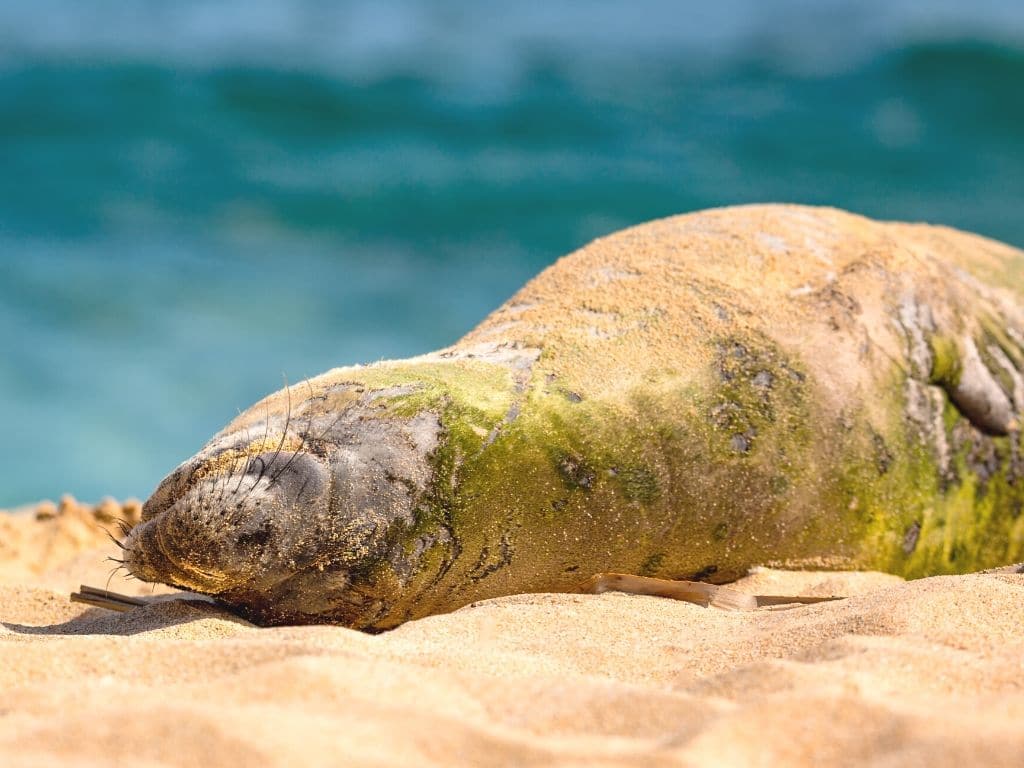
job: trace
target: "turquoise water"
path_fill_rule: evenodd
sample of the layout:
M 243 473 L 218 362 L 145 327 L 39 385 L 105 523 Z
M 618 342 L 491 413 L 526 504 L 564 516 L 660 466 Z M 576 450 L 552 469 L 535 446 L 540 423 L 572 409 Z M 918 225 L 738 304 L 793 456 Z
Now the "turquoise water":
M 0 507 L 59 494 L 141 496 L 236 413 L 267 392 L 337 365 L 414 354 L 452 342 L 556 257 L 601 234 L 652 218 L 716 205 L 773 200 L 832 204 L 880 217 L 944 222 L 1024 245 L 1024 6 L 1017 2 L 721 2 L 716 4 L 556 2 L 498 10 L 470 1 L 328 3 L 300 0 L 172 4 L 55 0 L 0 8 L 0 418 L 3 430 Z

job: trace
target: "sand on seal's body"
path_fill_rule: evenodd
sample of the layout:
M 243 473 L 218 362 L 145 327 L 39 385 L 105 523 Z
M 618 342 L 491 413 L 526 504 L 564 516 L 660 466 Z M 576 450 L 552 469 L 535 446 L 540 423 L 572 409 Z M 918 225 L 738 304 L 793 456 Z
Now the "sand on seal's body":
M 106 549 L 70 550 L 42 574 L 0 580 L 0 760 L 5 768 L 52 766 L 375 766 L 841 766 L 1018 767 L 1024 763 L 1024 637 L 1024 575 L 947 576 L 908 582 L 886 574 L 759 571 L 736 585 L 749 591 L 853 595 L 848 600 L 779 612 L 728 613 L 663 599 L 625 595 L 526 595 L 502 598 L 413 622 L 377 637 L 334 626 L 256 628 L 209 604 L 158 603 L 123 615 L 68 603 L 67 594 L 80 580 L 65 569 L 69 562 L 99 562 L 118 551 L 109 542 Z M 22 541 L 63 536 L 59 517 L 25 524 Z M 145 594 L 150 586 L 117 578 L 111 588 Z M 15 574 L 16 557 L 7 549 L 0 574 Z
M 142 522 L 126 540 L 125 567 L 138 577 L 207 593 L 261 624 L 334 622 L 373 631 L 503 594 L 576 590 L 580 582 L 601 571 L 728 583 L 754 566 L 881 570 L 909 577 L 970 571 L 1024 559 L 1024 450 L 1020 440 L 1024 404 L 1024 253 L 1004 244 L 943 227 L 880 222 L 833 209 L 761 204 L 699 212 L 643 224 L 600 239 L 549 266 L 453 347 L 416 358 L 335 369 L 264 399 L 243 413 L 165 479 L 144 505 Z

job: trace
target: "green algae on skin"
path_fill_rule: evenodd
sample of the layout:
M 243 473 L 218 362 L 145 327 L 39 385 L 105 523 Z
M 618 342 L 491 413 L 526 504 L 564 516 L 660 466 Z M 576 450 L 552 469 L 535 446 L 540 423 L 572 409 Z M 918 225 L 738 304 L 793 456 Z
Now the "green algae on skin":
M 519 592 L 573 591 L 592 574 L 609 571 L 727 583 L 754 566 L 879 569 L 907 576 L 962 572 L 1019 560 L 1024 552 L 1024 474 L 1019 419 L 1024 390 L 1024 314 L 1013 286 L 989 288 L 965 277 L 977 258 L 1024 263 L 1024 254 L 955 231 L 881 224 L 833 210 L 764 205 L 676 217 L 607 237 L 551 266 L 457 345 L 419 358 L 337 369 L 253 406 L 164 481 L 147 504 L 144 524 L 126 543 L 126 560 L 135 575 L 211 593 L 260 623 L 332 621 L 374 631 L 492 597 Z
M 502 408 L 491 409 L 488 419 L 462 401 L 509 404 L 513 399 L 510 380 L 485 375 L 478 390 L 460 382 L 461 397 L 431 398 L 424 393 L 437 384 L 437 369 L 431 384 L 390 398 L 385 411 L 407 415 L 410 397 L 440 410 L 448 435 L 434 458 L 436 494 L 410 530 L 407 546 L 415 550 L 426 531 L 442 522 L 451 529 L 451 541 L 438 545 L 424 570 L 452 570 L 441 548 L 480 551 L 484 557 L 466 565 L 461 592 L 479 600 L 502 582 L 495 576 L 527 580 L 530 574 L 514 574 L 519 561 L 538 571 L 559 570 L 564 589 L 577 582 L 579 569 L 599 571 L 626 560 L 642 575 L 729 581 L 757 562 L 876 567 L 911 573 L 923 562 L 944 572 L 957 569 L 955 562 L 928 560 L 933 515 L 924 515 L 925 503 L 936 491 L 923 482 L 935 468 L 913 434 L 887 435 L 884 472 L 879 469 L 878 435 L 864 422 L 832 428 L 828 439 L 814 432 L 815 419 L 829 423 L 807 405 L 806 379 L 799 363 L 749 339 L 739 355 L 734 341 L 726 345 L 729 363 L 711 367 L 721 386 L 709 398 L 702 387 L 664 379 L 626 399 L 632 408 L 595 402 L 573 403 L 543 390 L 535 374 L 523 398 L 524 408 L 488 445 L 481 435 L 498 422 Z M 901 563 L 906 532 L 917 518 L 925 520 L 916 557 Z M 618 526 L 623 514 L 633 518 L 632 536 L 604 537 L 599 532 Z M 542 544 L 559 540 L 578 540 L 571 557 L 559 563 L 560 550 Z M 755 435 L 747 449 L 738 451 L 733 439 L 740 429 Z M 509 389 L 506 397 L 480 391 L 499 383 Z M 407 383 L 416 378 L 406 370 L 389 381 Z M 822 517 L 810 512 L 836 506 L 840 513 Z
M 929 339 L 933 360 L 929 379 L 930 383 L 952 388 L 959 384 L 962 371 L 961 360 L 961 354 L 956 343 L 951 337 L 934 335 Z
M 483 394 L 462 381 L 459 389 L 470 401 L 500 404 L 487 417 L 447 395 L 442 416 L 451 438 L 435 460 L 445 515 L 426 515 L 423 519 L 447 519 L 460 548 L 486 553 L 466 574 L 467 583 L 479 583 L 499 573 L 528 585 L 529 574 L 515 574 L 517 561 L 541 571 L 561 571 L 558 585 L 569 590 L 581 571 L 598 571 L 629 562 L 640 575 L 728 581 L 755 564 L 872 568 L 909 576 L 964 572 L 1020 556 L 1023 523 L 999 510 L 1022 508 L 1024 485 L 1015 481 L 1009 462 L 1013 438 L 982 436 L 947 400 L 939 419 L 944 432 L 970 434 L 973 440 L 991 442 L 1000 460 L 981 495 L 978 474 L 967 463 L 970 444 L 959 445 L 953 455 L 955 482 L 948 481 L 927 435 L 905 418 L 905 374 L 896 367 L 871 411 L 889 413 L 889 424 L 873 424 L 865 413 L 827 414 L 809 404 L 816 401 L 800 362 L 786 357 L 763 339 L 749 336 L 713 342 L 708 385 L 676 380 L 669 374 L 613 404 L 570 401 L 545 389 L 536 373 L 522 396 L 523 408 L 489 445 L 482 440 L 483 428 L 492 428 L 514 395 Z M 931 380 L 955 386 L 959 363 L 954 343 L 939 338 L 930 340 L 936 352 Z M 561 563 L 558 549 L 537 545 L 557 540 L 581 541 Z M 497 579 L 475 589 L 463 586 L 461 592 L 481 600 L 502 582 Z M 631 536 L 602 536 L 599 531 L 618 529 L 627 514 L 635 528 Z M 511 381 L 488 375 L 482 390 L 499 383 L 510 389 Z M 396 414 L 408 407 L 409 394 L 394 398 Z
M 641 424 L 638 415 L 590 404 L 584 409 L 569 408 L 561 398 L 536 398 L 536 408 L 551 408 L 546 418 L 524 411 L 510 430 L 480 453 L 480 435 L 468 430 L 452 441 L 462 445 L 464 477 L 445 498 L 459 546 L 488 553 L 469 570 L 468 581 L 515 570 L 512 554 L 533 566 L 555 567 L 559 551 L 536 546 L 550 537 L 588 541 L 572 550 L 572 562 L 559 563 L 567 589 L 578 580 L 578 569 L 598 571 L 627 560 L 640 575 L 728 581 L 756 563 L 874 568 L 910 576 L 968 571 L 1015 554 L 1003 545 L 982 546 L 983 541 L 1013 541 L 1013 525 L 964 512 L 975 491 L 973 480 L 942 493 L 936 461 L 913 429 L 899 423 L 879 436 L 864 419 L 846 416 L 847 425 L 831 429 L 832 438 L 814 440 L 813 423 L 824 416 L 801 407 L 800 378 L 790 376 L 790 391 L 778 390 L 739 409 L 745 429 L 755 429 L 758 438 L 745 452 L 734 449 L 735 412 L 727 423 L 717 423 L 715 406 L 699 401 L 697 388 L 660 387 L 662 394 L 632 397 L 647 423 L 634 431 L 623 431 L 622 424 Z M 759 388 L 730 374 L 725 392 L 711 401 L 739 403 Z M 632 537 L 597 537 L 627 513 L 637 527 Z M 751 369 L 750 381 L 766 370 L 796 370 L 793 360 L 768 365 L 761 358 Z M 690 419 L 673 418 L 667 430 L 657 419 L 680 411 L 684 402 L 693 406 Z M 698 487 L 680 487 L 679 478 L 696 478 L 698 471 L 706 477 Z M 451 488 L 450 471 L 439 473 L 440 487 Z M 900 412 L 899 388 L 893 388 L 892 410 Z M 1000 475 L 992 489 L 1001 495 L 1008 487 Z M 480 600 L 490 589 L 462 589 Z M 987 507 L 998 508 L 1003 501 L 993 494 Z M 993 535 L 966 535 L 980 526 Z M 879 462 L 879 438 L 887 459 Z

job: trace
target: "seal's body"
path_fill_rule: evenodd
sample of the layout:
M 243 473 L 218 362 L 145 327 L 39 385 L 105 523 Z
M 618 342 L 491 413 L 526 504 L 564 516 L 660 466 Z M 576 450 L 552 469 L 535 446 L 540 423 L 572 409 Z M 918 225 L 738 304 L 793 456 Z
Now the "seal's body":
M 481 599 L 518 592 L 574 590 L 587 576 L 604 571 L 726 582 L 755 565 L 880 569 L 910 576 L 969 570 L 1023 559 L 1024 470 L 1018 419 L 1024 404 L 1024 253 L 984 238 L 938 227 L 875 222 L 836 210 L 754 205 L 680 216 L 629 229 L 592 243 L 549 267 L 455 346 L 423 357 L 334 370 L 269 397 L 242 414 L 163 482 L 144 507 L 143 522 L 126 540 L 126 565 L 135 576 L 213 595 L 261 623 L 331 622 L 375 630 Z

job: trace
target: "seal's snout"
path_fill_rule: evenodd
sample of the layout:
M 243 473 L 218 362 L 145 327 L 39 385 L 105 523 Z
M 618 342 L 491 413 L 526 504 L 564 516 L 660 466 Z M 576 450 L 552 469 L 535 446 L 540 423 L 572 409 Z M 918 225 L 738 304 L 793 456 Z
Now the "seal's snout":
M 325 386 L 309 381 L 306 399 L 292 399 L 290 390 L 270 397 L 214 437 L 196 456 L 180 465 L 161 483 L 144 505 L 142 521 L 125 540 L 124 565 L 137 578 L 208 594 L 260 624 L 337 621 L 350 626 L 373 627 L 401 597 L 405 585 L 445 566 L 444 554 L 456 546 L 445 532 L 419 535 L 417 525 L 429 507 L 428 495 L 434 478 L 433 456 L 443 430 L 438 414 L 425 409 L 409 414 L 409 398 L 420 394 L 421 384 L 373 389 L 355 382 Z
M 315 556 L 316 519 L 326 513 L 330 477 L 320 458 L 300 450 L 265 452 L 234 460 L 230 466 L 219 457 L 198 463 L 190 471 L 172 479 L 177 487 L 163 494 L 153 494 L 160 503 L 146 510 L 143 523 L 132 531 L 125 543 L 125 566 L 139 579 L 171 583 L 187 589 L 217 595 L 243 586 L 251 590 L 266 590 L 310 564 Z M 181 480 L 184 474 L 196 480 Z

